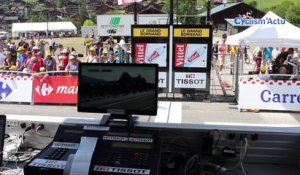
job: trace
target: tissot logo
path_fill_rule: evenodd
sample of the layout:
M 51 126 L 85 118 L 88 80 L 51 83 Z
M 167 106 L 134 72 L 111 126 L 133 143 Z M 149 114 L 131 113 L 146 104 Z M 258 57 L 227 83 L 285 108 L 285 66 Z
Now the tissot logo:
M 50 95 L 53 91 L 53 87 L 49 84 L 48 83 L 44 83 L 40 86 L 37 86 L 35 89 L 38 94 L 42 96 L 46 96 Z
M 186 78 L 195 78 L 195 74 L 186 74 Z

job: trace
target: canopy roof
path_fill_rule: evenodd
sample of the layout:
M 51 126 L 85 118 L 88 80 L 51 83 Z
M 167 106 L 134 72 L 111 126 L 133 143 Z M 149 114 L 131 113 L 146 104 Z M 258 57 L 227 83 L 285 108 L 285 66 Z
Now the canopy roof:
M 47 32 L 47 24 L 48 26 L 48 31 L 77 31 L 77 29 L 75 25 L 71 22 L 48 22 L 48 25 L 47 22 L 38 22 L 36 23 L 13 23 L 12 28 L 12 33 L 26 32 L 43 31 Z
M 277 47 L 300 47 L 300 29 L 286 21 L 274 13 L 270 11 L 261 19 L 266 23 L 255 24 L 250 27 L 242 32 L 234 35 L 228 36 L 226 43 L 232 45 L 240 45 L 259 46 L 263 46 L 268 47 L 266 46 Z

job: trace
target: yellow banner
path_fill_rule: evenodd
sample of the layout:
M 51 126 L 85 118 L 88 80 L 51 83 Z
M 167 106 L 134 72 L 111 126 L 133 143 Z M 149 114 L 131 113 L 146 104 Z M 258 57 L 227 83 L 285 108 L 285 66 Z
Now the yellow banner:
M 134 28 L 133 32 L 133 36 L 136 37 L 168 37 L 168 29 L 166 28 Z
M 209 37 L 210 35 L 209 29 L 205 28 L 177 28 L 175 29 L 174 30 L 174 37 Z

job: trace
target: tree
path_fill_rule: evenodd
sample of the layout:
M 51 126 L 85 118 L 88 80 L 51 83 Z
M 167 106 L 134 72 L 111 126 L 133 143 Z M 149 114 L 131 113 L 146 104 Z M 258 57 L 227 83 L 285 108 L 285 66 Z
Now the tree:
M 255 8 L 257 8 L 257 1 L 253 1 L 249 2 L 249 5 Z
M 88 19 L 89 15 L 87 11 L 86 4 L 86 3 L 85 1 L 82 5 L 81 3 L 80 12 L 80 17 L 79 21 L 80 25 L 84 25 L 83 24 L 86 19 Z
M 60 0 L 55 0 L 55 4 L 57 8 L 61 8 L 62 6 L 62 1 Z
M 87 19 L 86 21 L 85 19 L 83 26 L 95 26 L 95 23 L 91 20 Z
M 198 14 L 197 6 L 198 8 L 198 2 L 195 0 L 184 0 L 186 1 L 178 0 L 174 0 L 174 14 L 177 14 L 179 18 L 179 22 L 180 22 L 183 24 L 197 24 L 199 21 L 198 17 L 195 16 Z M 166 0 L 165 3 L 162 10 L 169 13 L 170 5 L 170 0 Z M 178 5 L 175 3 L 178 2 Z M 177 9 L 178 7 L 178 11 L 177 13 Z
M 97 23 L 97 16 L 95 12 L 91 12 L 90 14 L 89 12 L 89 18 L 95 23 Z

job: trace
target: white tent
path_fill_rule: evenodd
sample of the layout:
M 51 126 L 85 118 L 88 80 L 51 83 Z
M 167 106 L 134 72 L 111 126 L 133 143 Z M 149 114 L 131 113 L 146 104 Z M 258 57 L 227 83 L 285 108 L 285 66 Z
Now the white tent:
M 226 43 L 230 45 L 242 45 L 257 46 L 288 47 L 300 47 L 300 29 L 286 21 L 274 13 L 270 11 L 259 21 L 255 21 L 261 24 L 255 24 L 250 27 L 244 31 L 234 35 L 228 36 Z
M 18 37 L 19 35 L 19 33 L 34 32 L 47 32 L 47 27 L 49 32 L 51 31 L 56 32 L 72 32 L 75 34 L 77 34 L 77 29 L 75 25 L 71 22 L 39 22 L 35 23 L 13 23 L 12 26 L 12 33 L 13 37 Z

